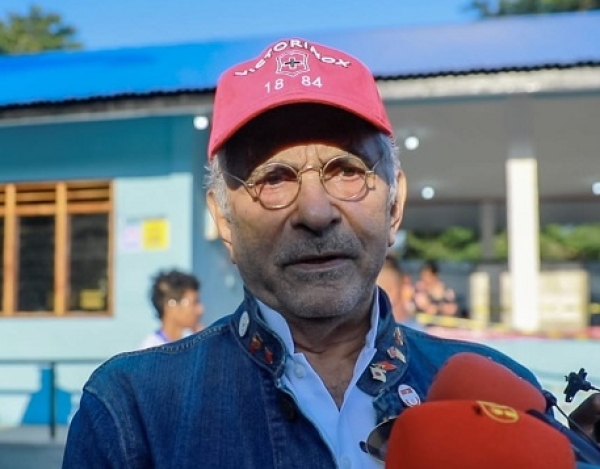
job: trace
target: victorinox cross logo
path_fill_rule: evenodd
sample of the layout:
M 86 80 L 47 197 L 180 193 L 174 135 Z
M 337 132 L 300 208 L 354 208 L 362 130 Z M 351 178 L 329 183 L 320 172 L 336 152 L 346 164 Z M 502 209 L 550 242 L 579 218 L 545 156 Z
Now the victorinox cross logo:
M 292 51 L 288 52 L 285 52 L 276 57 L 277 63 L 277 67 L 276 74 L 282 74 L 294 77 L 300 74 L 310 71 L 308 63 L 308 54 L 300 51 Z

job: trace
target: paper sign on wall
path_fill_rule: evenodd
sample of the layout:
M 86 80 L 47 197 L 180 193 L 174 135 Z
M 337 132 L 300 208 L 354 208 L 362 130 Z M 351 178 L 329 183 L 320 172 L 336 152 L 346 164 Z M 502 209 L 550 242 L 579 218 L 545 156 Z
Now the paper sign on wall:
M 148 250 L 152 251 L 157 250 L 164 250 L 169 248 L 169 221 L 166 219 L 150 219 L 142 221 L 142 246 L 143 250 Z
M 128 222 L 120 234 L 119 247 L 122 252 L 136 252 L 142 250 L 142 228 L 140 222 Z

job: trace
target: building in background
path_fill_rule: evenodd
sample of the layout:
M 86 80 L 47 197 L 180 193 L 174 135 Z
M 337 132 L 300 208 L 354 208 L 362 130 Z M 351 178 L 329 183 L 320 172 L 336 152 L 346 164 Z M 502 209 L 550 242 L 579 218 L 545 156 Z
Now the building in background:
M 115 353 L 133 349 L 155 322 L 148 299 L 150 275 L 160 268 L 176 267 L 192 271 L 201 279 L 207 324 L 234 310 L 242 296 L 241 283 L 207 215 L 202 188 L 213 93 L 219 73 L 232 64 L 258 54 L 276 37 L 249 40 L 82 52 L 61 52 L 0 58 L 0 257 L 0 371 L 0 402 L 0 426 L 21 420 L 32 394 L 38 391 L 40 375 L 36 360 L 57 361 L 60 389 L 76 391 L 96 364 Z M 525 332 L 557 327 L 566 310 L 572 327 L 585 327 L 592 294 L 599 295 L 600 271 L 596 263 L 559 266 L 563 280 L 546 280 L 537 245 L 539 227 L 550 223 L 571 224 L 599 222 L 600 160 L 597 127 L 600 114 L 600 13 L 498 19 L 462 25 L 375 31 L 356 31 L 309 35 L 309 39 L 339 47 L 363 59 L 375 73 L 402 151 L 401 159 L 408 176 L 409 194 L 404 226 L 407 231 L 435 232 L 450 226 L 470 227 L 481 235 L 482 263 L 441 265 L 441 273 L 460 296 L 473 321 L 485 328 L 492 320 Z M 493 242 L 497 232 L 508 227 L 511 249 L 508 263 L 494 261 Z M 571 281 L 562 300 L 556 296 L 550 304 L 567 306 L 548 312 L 546 296 L 535 293 L 547 283 L 554 293 Z M 28 370 L 15 366 L 15 360 L 33 360 Z M 517 276 L 509 289 L 504 287 L 508 275 Z

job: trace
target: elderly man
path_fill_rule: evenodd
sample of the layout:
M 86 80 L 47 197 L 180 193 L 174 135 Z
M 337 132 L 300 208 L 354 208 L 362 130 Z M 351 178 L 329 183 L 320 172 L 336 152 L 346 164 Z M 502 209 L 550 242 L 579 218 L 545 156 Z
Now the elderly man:
M 223 241 L 244 282 L 246 296 L 237 311 L 192 337 L 149 350 L 119 355 L 101 366 L 89 379 L 68 436 L 64 468 L 151 468 L 287 469 L 382 468 L 382 456 L 365 444 L 374 427 L 422 402 L 438 369 L 455 353 L 469 351 L 488 356 L 538 387 L 535 377 L 527 369 L 500 353 L 481 345 L 442 340 L 395 323 L 388 299 L 375 282 L 402 217 L 406 188 L 393 143 L 392 129 L 371 72 L 357 59 L 341 51 L 300 39 L 285 39 L 269 46 L 257 57 L 227 70 L 219 80 L 215 97 L 213 123 L 208 149 L 209 165 L 207 201 Z

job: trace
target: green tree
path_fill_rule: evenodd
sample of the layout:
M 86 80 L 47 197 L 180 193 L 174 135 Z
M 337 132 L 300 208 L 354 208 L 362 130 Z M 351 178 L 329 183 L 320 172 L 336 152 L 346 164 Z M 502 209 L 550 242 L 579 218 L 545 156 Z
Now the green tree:
M 539 238 L 540 256 L 542 261 L 600 261 L 600 223 L 570 226 L 566 225 L 550 224 L 540 229 Z M 467 228 L 454 226 L 437 233 L 429 233 L 409 232 L 407 238 L 407 247 L 404 257 L 408 259 L 414 258 L 432 260 L 477 261 L 481 259 L 481 249 L 479 236 L 476 231 Z M 496 234 L 494 239 L 495 259 L 505 261 L 508 257 L 508 239 L 506 230 Z
M 473 230 L 462 227 L 455 226 L 448 228 L 440 233 L 421 233 L 409 232 L 407 238 L 407 249 L 405 255 L 406 258 L 414 258 L 430 260 L 441 260 L 470 261 L 479 259 L 481 256 L 481 250 L 477 233 Z
M 600 9 L 600 0 L 472 0 L 467 8 L 470 10 L 475 10 L 480 17 L 490 17 L 527 14 L 567 12 L 578 11 L 593 10 Z
M 53 13 L 45 13 L 40 6 L 31 5 L 27 14 L 23 15 L 11 12 L 7 14 L 6 20 L 0 20 L 0 54 L 37 52 L 41 51 L 65 49 L 79 49 L 83 46 L 73 39 L 77 32 L 74 27 L 64 24 L 60 15 Z
M 542 231 L 540 239 L 541 243 L 542 255 L 544 254 L 543 248 L 548 246 L 549 239 L 554 242 L 555 246 L 561 245 L 562 252 L 558 252 L 558 258 L 568 260 L 600 260 L 600 224 L 588 224 L 573 226 L 549 225 Z M 552 254 L 557 254 L 556 249 Z M 546 246 L 543 242 L 546 241 Z

